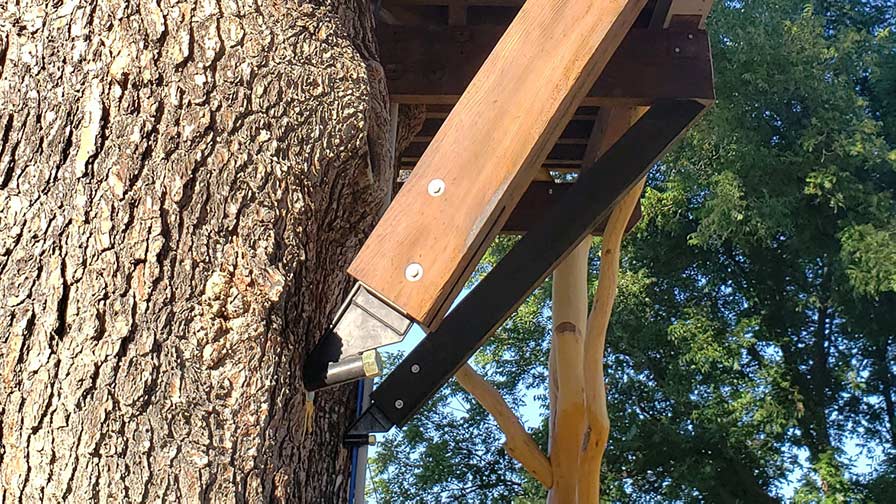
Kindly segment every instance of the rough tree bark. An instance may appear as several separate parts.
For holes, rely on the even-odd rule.
[[[348,456],[339,439],[353,412],[353,386],[318,394],[314,431],[304,436],[301,364],[349,285],[343,270],[386,205],[394,169],[385,141],[388,118],[384,78],[377,62],[370,7],[365,0],[294,2],[267,0],[84,0],[28,0],[6,3],[0,12],[0,428],[0,502],[241,501],[340,502],[348,490]]]

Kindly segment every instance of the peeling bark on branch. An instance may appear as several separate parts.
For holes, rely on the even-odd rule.
[[[580,503],[595,504],[599,502],[601,465],[608,438],[610,426],[606,400],[606,393],[603,369],[603,362],[606,333],[617,291],[621,241],[632,212],[640,197],[644,184],[643,180],[625,195],[612,212],[601,243],[601,260],[598,285],[588,323],[584,346],[584,368],[586,415],[587,422],[580,453],[581,470],[578,487]]]
[[[264,0],[177,3],[169,0],[113,1],[11,3],[0,16],[0,426],[0,502],[240,501],[339,502],[348,493],[348,457],[339,440],[352,414],[353,386],[319,393],[313,435],[302,438],[304,393],[299,369],[349,284],[342,272],[387,202],[394,170],[385,140],[388,121],[384,75],[378,63],[367,1],[286,4]]]
[[[553,326],[552,349],[555,361],[556,398],[555,402],[556,408],[551,411],[552,423],[556,429],[551,432],[550,458],[554,477],[548,503],[577,503],[577,489],[580,447],[585,425],[585,405],[582,361],[583,341],[587,312],[587,286],[588,254],[591,243],[589,239],[582,242],[556,269],[553,276],[552,306]]]
[[[621,244],[627,224],[644,188],[645,180],[641,179],[617,204],[610,216],[601,241],[601,257],[598,283],[591,311],[588,317],[584,345],[583,359],[586,412],[586,426],[581,446],[578,497],[581,503],[598,504],[600,495],[600,474],[603,455],[606,447],[610,427],[607,409],[603,362],[606,334],[615,299],[617,288]],[[586,156],[595,159],[612,146],[648,109],[644,107],[617,107],[601,110],[595,124],[594,134],[598,140],[590,146]]]

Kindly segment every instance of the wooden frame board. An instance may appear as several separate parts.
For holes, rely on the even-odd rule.
[[[709,104],[715,97],[712,82],[712,66],[708,36],[705,31],[676,29],[663,30],[635,29],[626,36],[580,105],[594,106],[648,105],[659,99],[693,99]],[[410,104],[454,104],[467,88],[503,33],[505,27],[491,26],[470,26],[459,28],[444,26],[396,26],[382,25],[378,29],[381,58],[392,102]]]
[[[430,330],[436,327],[494,235],[499,231],[563,129],[631,27],[646,0],[612,0],[604,2],[589,0],[528,0],[497,43],[422,156],[414,171],[348,269],[351,275]]]

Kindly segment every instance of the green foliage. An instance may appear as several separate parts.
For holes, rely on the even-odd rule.
[[[896,416],[896,200],[896,51],[893,3],[872,1],[718,1],[708,26],[713,37],[718,103],[652,173],[643,202],[644,219],[625,242],[618,296],[607,342],[606,373],[612,430],[602,478],[605,498],[614,502],[776,502],[785,497],[799,503],[896,502]],[[537,502],[544,492],[499,448],[503,438],[489,417],[452,383],[405,430],[389,437],[375,463],[382,502]],[[532,392],[542,415],[548,414],[546,394],[550,284],[539,289],[476,357],[476,363],[517,408]],[[849,447],[867,448],[881,457],[870,472],[858,474],[856,462],[845,454]],[[482,263],[480,275],[510,247],[511,240],[500,240]],[[547,429],[543,420],[532,433],[546,446]],[[600,258],[591,263],[593,289]]]

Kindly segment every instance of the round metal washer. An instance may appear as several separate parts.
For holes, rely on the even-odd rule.
[[[405,274],[407,280],[413,282],[417,281],[421,279],[423,275],[423,267],[418,263],[411,263],[406,267]]]
[[[445,182],[441,179],[436,178],[430,181],[427,188],[428,192],[431,196],[436,197],[440,196],[445,193],[446,187]]]

